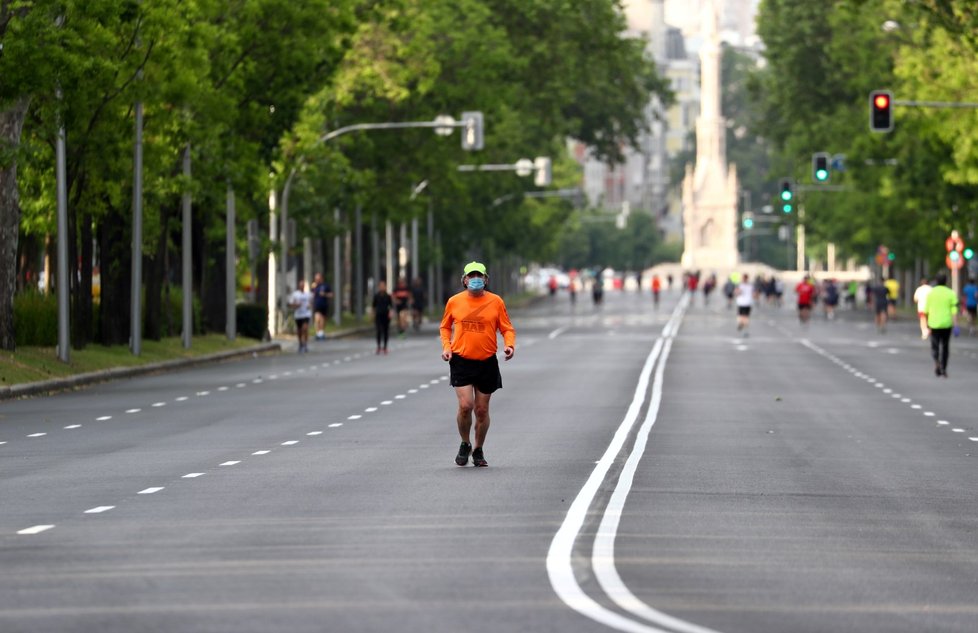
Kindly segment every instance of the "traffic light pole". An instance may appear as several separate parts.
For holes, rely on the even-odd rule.
[[[978,108],[978,102],[957,102],[935,101],[898,100],[892,100],[893,105],[898,106],[937,108]]]

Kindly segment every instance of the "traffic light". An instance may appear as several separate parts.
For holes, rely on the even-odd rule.
[[[828,181],[830,176],[830,155],[825,152],[814,153],[812,157],[812,166],[813,180],[817,183],[824,183]]]
[[[957,230],[953,230],[945,243],[947,252],[946,261],[947,267],[952,270],[958,270],[962,268],[967,257],[964,243]],[[966,249],[969,251],[972,249]]]
[[[461,137],[461,146],[463,150],[470,151],[482,150],[484,146],[483,129],[483,113],[479,111],[469,111],[461,114],[463,125]]]
[[[871,131],[884,133],[892,131],[893,125],[892,109],[893,105],[892,94],[888,91],[881,90],[870,92],[870,127]]]
[[[752,213],[747,212],[743,214],[742,223],[743,229],[749,229],[753,228],[754,224],[754,219]]]
[[[782,211],[787,214],[792,213],[793,211],[793,200],[794,198],[793,183],[791,179],[785,178],[780,181],[779,189],[780,193],[780,198],[782,205]]]
[[[971,260],[974,256],[974,250],[969,247],[964,249],[963,254],[965,260]]]

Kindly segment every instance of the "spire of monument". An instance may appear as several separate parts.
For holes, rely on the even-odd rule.
[[[703,16],[704,22],[703,27],[704,41],[700,53],[701,75],[700,116],[697,125],[697,165],[719,165],[725,172],[726,166],[725,143],[725,123],[722,116],[721,105],[721,86],[720,75],[721,51],[718,13],[716,7],[716,0],[706,0]]]
[[[651,15],[650,36],[654,57],[657,62],[664,62],[667,58],[667,38],[668,28],[665,21],[665,0],[651,0],[652,8]]]

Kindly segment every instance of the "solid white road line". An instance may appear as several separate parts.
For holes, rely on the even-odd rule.
[[[49,530],[55,527],[54,525],[38,525],[18,531],[17,534],[22,535],[31,535],[38,534],[45,531]]]
[[[562,601],[574,610],[595,621],[621,631],[640,633],[663,633],[663,631],[625,617],[601,605],[585,593],[576,580],[573,567],[573,547],[587,517],[593,500],[634,425],[645,398],[655,362],[663,347],[663,340],[658,338],[641,371],[632,401],[621,424],[616,431],[610,444],[580,491],[572,503],[562,524],[552,541],[547,556],[548,577],[555,592]],[[674,330],[673,321],[679,319],[688,302],[688,295],[684,295],[663,331],[663,336],[669,336]]]
[[[621,608],[658,626],[663,626],[685,633],[717,633],[714,631],[668,615],[647,605],[630,591],[619,576],[615,564],[615,542],[622,513],[634,480],[635,473],[646,449],[649,434],[656,421],[662,395],[663,376],[673,339],[669,337],[666,341],[656,369],[651,400],[645,419],[637,434],[633,448],[627,459],[606,509],[595,538],[592,555],[592,565],[599,584],[607,595]]]
[[[555,339],[570,328],[570,326],[564,326],[554,330],[548,334],[548,339],[552,340]]]
[[[99,506],[84,511],[84,513],[89,514],[97,514],[102,513],[115,508],[115,506]]]

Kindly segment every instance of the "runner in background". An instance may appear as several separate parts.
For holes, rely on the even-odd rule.
[[[806,325],[809,321],[813,302],[815,294],[815,287],[811,282],[809,276],[805,275],[795,288],[795,292],[797,296],[797,305],[799,321],[802,325]]]
[[[393,293],[392,294],[398,321],[398,331],[400,336],[404,336],[408,327],[408,323],[410,314],[409,310],[411,298],[411,290],[408,285],[407,281],[404,277],[400,277],[397,282]]]
[[[917,310],[922,340],[926,340],[930,336],[930,331],[927,322],[926,303],[927,297],[932,289],[926,278],[921,278],[919,284],[914,293],[913,297]]]

